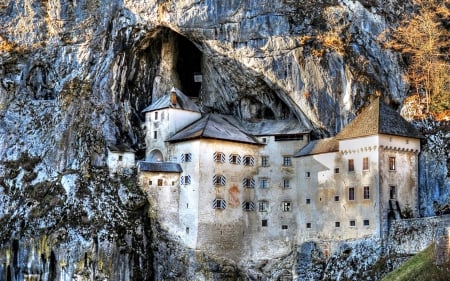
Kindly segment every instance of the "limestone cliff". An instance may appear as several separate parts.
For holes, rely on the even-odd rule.
[[[399,108],[409,88],[403,79],[403,63],[398,55],[382,48],[376,37],[387,28],[395,26],[400,16],[411,11],[411,2],[366,0],[304,1],[282,0],[265,1],[161,0],[115,0],[0,0],[0,280],[23,280],[26,276],[44,280],[92,280],[99,277],[108,280],[150,280],[155,276],[160,279],[210,278],[215,271],[223,272],[223,278],[279,278],[276,268],[290,267],[283,262],[297,259],[295,254],[278,263],[273,261],[263,265],[228,265],[228,261],[218,261],[197,257],[194,265],[189,263],[195,254],[177,248],[176,243],[158,231],[157,223],[147,216],[147,201],[136,185],[133,177],[109,178],[104,168],[107,144],[122,143],[130,145],[142,156],[143,138],[141,129],[142,109],[173,86],[198,99],[204,110],[231,114],[243,120],[276,119],[297,119],[318,136],[333,135],[349,122],[371,94],[380,94],[394,107]],[[431,132],[432,142],[445,143],[441,151],[428,150],[423,170],[435,172],[433,178],[428,174],[422,203],[424,214],[431,214],[430,202],[437,200],[442,203],[449,195],[448,163],[443,160],[449,154],[449,133]],[[179,266],[176,270],[168,267],[162,261],[165,256]],[[184,261],[175,259],[177,251],[183,252]],[[193,75],[201,75],[201,83],[193,81]]]

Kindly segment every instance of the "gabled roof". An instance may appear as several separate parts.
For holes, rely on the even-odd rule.
[[[111,152],[129,152],[134,153],[135,151],[135,150],[124,144],[117,144],[115,145],[109,145],[108,148]]]
[[[312,141],[310,142],[293,155],[295,156],[293,157],[299,157],[318,154],[333,152],[335,152],[339,151],[339,145],[338,141],[334,138],[324,138],[326,139],[321,139]]]
[[[185,110],[189,111],[200,112],[200,108],[188,97],[179,90],[174,88],[173,88],[170,93],[166,94],[155,101],[141,112],[144,113],[162,109],[169,108],[173,108]],[[172,103],[170,96],[172,92],[176,92],[176,103]]]
[[[291,120],[265,120],[258,122],[242,122],[242,126],[245,128],[246,132],[252,135],[257,136],[265,136],[286,135],[290,135],[305,134],[310,133],[311,130],[306,129],[302,127],[297,119]]]
[[[259,144],[259,142],[250,135],[248,135],[235,119],[231,115],[208,114],[176,133],[176,134],[167,140],[170,142],[176,142],[200,138],[205,138],[218,139],[239,142],[254,144]]]
[[[166,162],[153,162],[139,161],[138,164],[138,168],[140,171],[155,172],[161,172],[178,173],[182,173],[183,171],[180,165],[176,163]]]
[[[393,109],[381,101],[378,96],[376,99],[372,101],[370,105],[363,109],[361,113],[337,135],[336,139],[340,140],[367,136],[379,134],[383,134],[401,136],[415,138],[420,138],[422,137],[419,132],[398,113]]]

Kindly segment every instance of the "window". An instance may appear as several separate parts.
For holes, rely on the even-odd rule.
[[[189,234],[189,227],[186,227],[186,234]]]
[[[259,183],[259,187],[263,189],[269,188],[268,187],[268,179],[266,178],[262,178],[258,181],[260,181]]]
[[[288,229],[288,225],[283,225],[281,226],[282,230],[287,230]]]
[[[267,219],[263,219],[261,222],[262,227],[267,227],[268,225],[268,220]]]
[[[262,138],[262,143],[267,143],[267,138],[263,137],[265,138]]]
[[[396,195],[396,187],[394,186],[390,186],[389,193],[389,199],[394,200],[395,200],[397,196]]]
[[[267,212],[269,207],[269,202],[266,200],[262,200],[258,202],[258,208],[259,212]]]
[[[226,207],[226,201],[223,199],[214,199],[212,205],[213,208],[216,209],[225,209]]]
[[[292,163],[291,156],[283,156],[283,166],[292,166]]]
[[[261,156],[261,166],[264,167],[268,167],[269,165],[269,157],[267,156]]]
[[[242,182],[244,188],[255,188],[255,180],[252,178],[244,178]]]
[[[153,139],[157,139],[157,134],[158,136],[157,132],[158,131],[153,131]]]
[[[309,222],[307,223],[306,224],[306,228],[311,228],[311,223]]]
[[[121,162],[123,160],[123,156],[121,155],[118,156],[118,161]]]
[[[352,159],[348,159],[348,171],[350,172],[354,171],[354,160]]]
[[[369,170],[369,163],[368,159],[369,161],[368,157],[364,157],[366,158],[363,158],[363,165],[362,169],[365,170]]]
[[[183,185],[187,185],[191,184],[191,176],[189,175],[185,176],[181,176],[180,180],[180,184]]]
[[[153,185],[152,184],[152,180],[149,180],[149,186]]]
[[[369,220],[364,220],[363,223],[364,226],[369,226],[370,224]]]
[[[291,134],[287,135],[279,135],[275,136],[275,141],[284,141],[299,140],[303,140],[303,134]]]
[[[354,187],[350,187],[348,191],[349,191],[348,194],[348,199],[351,200],[355,200],[355,189]]]
[[[225,176],[221,175],[214,175],[213,178],[213,185],[219,185],[224,186],[226,184],[226,180]]]
[[[393,171],[396,170],[396,161],[395,157],[389,157],[389,170]]]
[[[184,153],[186,154],[181,154],[181,162],[192,162],[192,154],[190,153]]]
[[[335,222],[335,227],[340,227],[340,222]]]
[[[356,224],[355,220],[350,220],[349,223],[350,227],[355,227],[356,225]]]
[[[241,157],[239,155],[235,154],[231,154],[229,157],[229,163],[234,164],[240,164],[241,162]]]
[[[340,200],[339,196],[334,196],[334,201],[339,201]]]
[[[339,173],[340,172],[339,168],[335,168],[335,173]]]
[[[310,204],[310,199],[306,199],[306,204]]]
[[[158,112],[155,112],[154,115],[154,119],[155,121],[158,120]]]
[[[285,189],[289,189],[290,187],[290,180],[288,179],[284,179],[283,182],[283,188]]]
[[[215,162],[222,163],[226,162],[225,161],[225,154],[221,152],[215,152],[213,156]]]
[[[308,178],[309,178],[311,174],[309,173],[311,172],[305,172],[305,177]]]
[[[243,157],[243,165],[246,166],[254,166],[254,157],[249,155],[247,155]]]
[[[163,186],[163,179],[158,179],[158,186]]]
[[[370,190],[369,186],[364,186],[363,189],[363,198],[366,199],[370,199]]]
[[[244,201],[242,204],[242,209],[245,211],[253,211],[255,210],[255,206],[254,202],[250,201]]]
[[[282,204],[282,210],[283,212],[287,212],[291,211],[291,202],[289,201],[283,201]]]

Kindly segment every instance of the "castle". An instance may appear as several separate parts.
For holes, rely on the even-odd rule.
[[[148,195],[152,207],[151,211],[165,229],[190,248],[237,260],[249,259],[258,260],[282,256],[292,251],[292,246],[308,240],[340,240],[373,237],[383,238],[387,233],[391,219],[418,215],[418,154],[420,150],[420,137],[416,130],[397,113],[377,98],[334,138],[310,141],[310,132],[295,121],[277,120],[266,120],[256,123],[239,121],[229,115],[203,114],[198,106],[180,91],[173,88],[172,93],[162,96],[145,109],[146,160],[138,162],[139,185]]]

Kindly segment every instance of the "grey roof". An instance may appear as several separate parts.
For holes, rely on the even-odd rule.
[[[361,113],[336,136],[336,139],[340,140],[368,136],[378,134],[384,134],[393,135],[416,138],[422,138],[421,134],[397,112],[383,102],[382,102],[379,97],[372,101],[370,105],[363,109]]]
[[[200,108],[188,97],[179,90],[177,89],[172,89],[170,92],[175,91],[177,98],[176,104],[172,104],[170,98],[170,93],[166,94],[155,101],[150,105],[147,107],[142,111],[143,113],[168,108],[173,108],[185,110],[189,111],[200,112]]]
[[[310,132],[311,130],[306,129],[300,125],[299,121],[295,119],[291,120],[265,120],[258,122],[242,122],[242,126],[245,128],[246,132],[255,136],[262,136],[285,135],[289,135],[306,134]]]
[[[109,145],[108,148],[111,152],[130,152],[134,153],[135,151],[135,150],[131,148],[127,145],[123,144],[117,144],[115,145]]]
[[[157,172],[179,173],[182,173],[183,171],[180,165],[176,163],[166,162],[153,162],[139,161],[138,163],[138,167],[140,171]]]
[[[299,157],[318,154],[333,152],[337,152],[339,149],[339,145],[338,141],[334,138],[325,138],[327,139],[323,139],[315,140],[310,142],[293,155],[295,156],[293,157]]]
[[[167,140],[170,142],[177,142],[191,139],[202,138],[218,139],[239,142],[255,144],[260,144],[253,136],[247,134],[234,117],[228,115],[212,114],[208,114],[176,133],[176,134]]]

